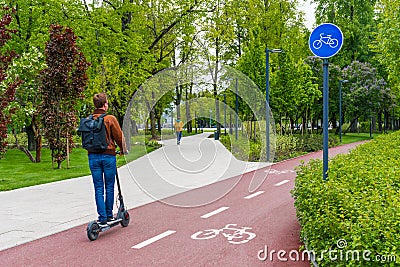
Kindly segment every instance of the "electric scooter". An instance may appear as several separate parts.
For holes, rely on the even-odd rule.
[[[117,215],[115,221],[109,222],[107,222],[107,226],[100,227],[99,223],[95,220],[90,222],[87,227],[87,235],[90,241],[95,241],[98,237],[100,232],[104,232],[119,224],[123,227],[127,227],[129,223],[130,219],[130,216],[124,205],[123,199],[121,191],[118,173],[118,170],[116,170],[116,178],[118,190],[118,197],[119,205]]]

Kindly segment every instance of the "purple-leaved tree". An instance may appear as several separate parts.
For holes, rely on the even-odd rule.
[[[17,55],[14,51],[4,51],[3,46],[12,38],[12,34],[16,32],[16,30],[9,29],[8,27],[12,20],[11,14],[8,14],[9,10],[8,8],[2,8],[6,12],[0,20],[0,88],[0,157],[3,157],[7,149],[7,143],[5,139],[7,138],[8,126],[11,121],[11,116],[14,110],[11,106],[10,108],[10,103],[14,100],[17,87],[23,82],[19,79],[13,80],[15,81],[6,82],[7,76],[7,70],[9,66],[12,61]]]
[[[51,25],[50,30],[50,39],[46,44],[45,54],[47,67],[40,73],[41,84],[39,87],[39,91],[43,100],[40,109],[43,125],[43,132],[51,150],[53,169],[55,161],[57,164],[57,168],[61,168],[61,164],[72,150],[74,143],[72,137],[72,133],[76,127],[77,119],[77,104],[79,100],[84,98],[83,92],[86,86],[88,78],[86,72],[90,64],[86,61],[85,57],[76,44],[76,37],[72,29],[58,25]]]

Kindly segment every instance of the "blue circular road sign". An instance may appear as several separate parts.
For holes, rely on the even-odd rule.
[[[343,35],[340,29],[336,25],[329,23],[325,23],[316,27],[311,34],[309,40],[309,47],[312,53],[316,56],[322,58],[328,58],[333,56],[339,52],[342,46],[343,42]]]

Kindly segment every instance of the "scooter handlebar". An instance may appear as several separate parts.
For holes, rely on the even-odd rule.
[[[123,156],[121,155],[125,155],[129,154],[129,150],[125,150],[123,154],[120,150],[116,150],[116,154],[120,155]]]

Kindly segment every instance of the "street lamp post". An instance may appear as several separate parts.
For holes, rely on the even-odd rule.
[[[236,112],[235,116],[236,118],[235,129],[235,140],[238,140],[238,78],[236,78],[235,88],[236,90],[235,107],[235,114]]]
[[[171,114],[171,125],[172,133],[174,133],[174,113],[172,109]]]
[[[197,135],[197,125],[198,127],[197,122],[197,114],[195,110],[195,120],[194,118],[195,126],[195,132]]]
[[[226,128],[226,94],[223,94],[224,108],[224,124],[225,136],[227,135]]]
[[[233,133],[232,126],[232,114],[230,111],[230,117],[229,130],[229,134],[232,134]]]
[[[370,117],[369,115],[370,121],[370,138],[372,138],[372,119],[373,117],[370,109]]]
[[[395,125],[394,118],[395,120],[394,112],[394,108],[392,108],[392,114],[391,127],[392,127],[391,130],[394,130],[395,129]]]
[[[209,122],[210,128],[212,128],[211,123],[212,110],[211,109],[209,110],[210,112]]]
[[[270,141],[269,126],[270,122],[269,113],[269,53],[279,53],[284,51],[280,49],[270,49],[266,48],[266,161],[269,162],[270,160]]]
[[[339,80],[339,128],[340,144],[342,141],[342,83],[348,82],[348,80]]]

